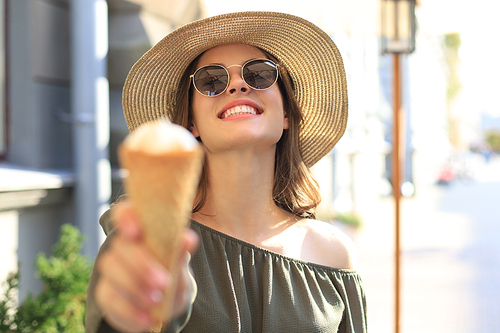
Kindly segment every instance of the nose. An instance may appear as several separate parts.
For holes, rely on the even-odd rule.
[[[243,66],[237,65],[233,65],[227,68],[230,75],[228,87],[227,86],[227,91],[231,94],[242,93],[246,93],[250,91],[250,88],[243,79],[241,73],[241,67]]]

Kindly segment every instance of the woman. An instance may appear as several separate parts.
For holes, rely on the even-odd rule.
[[[141,332],[152,329],[148,309],[160,301],[165,287],[176,290],[175,307],[161,330],[168,332],[366,332],[365,299],[361,281],[356,272],[353,246],[350,240],[332,225],[314,220],[314,210],[319,203],[319,192],[308,168],[330,151],[344,132],[347,116],[347,97],[345,75],[340,55],[329,36],[308,21],[289,15],[265,11],[227,14],[194,22],[171,33],[149,51],[134,65],[125,83],[123,101],[125,116],[131,132],[143,122],[167,115],[175,122],[188,128],[204,146],[206,160],[192,216],[191,229],[185,232],[182,255],[187,259],[192,255],[190,265],[183,265],[178,285],[172,285],[170,276],[143,246],[140,227],[128,202],[117,204],[100,221],[109,237],[101,249],[89,286],[86,325],[88,332]]]

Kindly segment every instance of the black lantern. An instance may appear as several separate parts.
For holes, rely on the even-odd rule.
[[[383,54],[392,53],[412,53],[415,48],[415,0],[382,0],[381,15],[382,13],[381,22],[382,52]]]

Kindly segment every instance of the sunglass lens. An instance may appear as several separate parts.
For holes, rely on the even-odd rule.
[[[226,71],[223,67],[219,66],[208,66],[201,68],[195,73],[194,78],[194,84],[197,90],[201,93],[208,96],[215,96],[221,93],[225,90],[228,83],[228,75]]]
[[[243,74],[245,82],[249,85],[256,89],[266,89],[272,86],[276,82],[278,73],[277,66],[273,62],[261,59],[256,59],[258,60],[251,61],[245,64],[243,68]]]

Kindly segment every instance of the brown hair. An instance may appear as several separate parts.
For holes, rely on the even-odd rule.
[[[283,135],[277,144],[276,151],[273,192],[273,199],[277,206],[297,216],[307,218],[315,218],[315,210],[321,200],[318,183],[314,178],[310,170],[305,164],[302,158],[299,147],[299,133],[302,120],[302,114],[296,99],[293,82],[284,66],[279,63],[275,57],[265,51],[261,50],[265,55],[279,66],[278,84],[283,100],[284,108],[287,114],[289,124],[289,128],[283,131]],[[188,129],[192,123],[193,114],[190,106],[192,95],[194,90],[191,84],[189,76],[194,72],[201,54],[188,66],[181,79],[175,107],[176,112],[172,116],[172,121]],[[203,169],[195,202],[193,212],[199,211],[205,204],[208,191],[208,163],[204,163]]]

